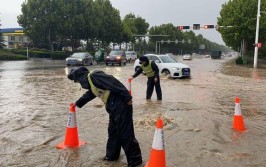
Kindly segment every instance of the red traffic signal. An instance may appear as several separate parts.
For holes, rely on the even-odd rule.
[[[186,29],[190,29],[190,26],[177,26],[177,29],[180,30]]]
[[[177,26],[178,31],[179,30],[182,30],[183,28],[183,26]]]
[[[204,29],[211,29],[215,27],[214,25],[204,25]]]

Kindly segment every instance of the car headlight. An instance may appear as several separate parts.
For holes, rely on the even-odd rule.
[[[78,61],[83,61],[83,59],[78,59]]]
[[[67,61],[70,59],[66,58],[66,62]]]
[[[122,58],[119,56],[117,56],[116,59],[120,60]]]
[[[182,68],[176,67],[171,68],[174,70],[180,70]]]

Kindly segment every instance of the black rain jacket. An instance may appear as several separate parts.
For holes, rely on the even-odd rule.
[[[110,104],[113,103],[115,98],[119,98],[122,100],[118,100],[127,103],[132,99],[132,97],[126,87],[118,80],[113,76],[105,73],[104,72],[95,70],[90,76],[93,83],[96,87],[105,90],[109,90],[110,94],[106,104],[106,108],[113,106],[115,104]],[[92,92],[89,83],[88,79],[88,75],[89,71],[85,71],[81,69],[79,71],[79,69],[68,75],[73,75],[70,77],[68,76],[69,79],[74,78],[76,82],[79,82],[84,89],[88,89],[88,91],[84,93],[82,97],[81,97],[75,102],[76,106],[80,108],[82,107],[88,102],[92,100],[96,97]]]

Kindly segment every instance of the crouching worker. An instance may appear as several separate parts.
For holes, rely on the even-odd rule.
[[[140,165],[142,162],[141,150],[140,149],[139,144],[135,137],[134,131],[133,120],[133,116],[132,97],[127,89],[121,82],[111,75],[105,74],[104,72],[96,70],[90,71],[84,67],[77,67],[79,68],[72,69],[68,75],[69,79],[77,83],[80,83],[82,88],[89,90],[75,102],[75,105],[80,108],[84,106],[88,102],[92,100],[96,97],[99,97],[105,104],[106,110],[109,114],[108,139],[106,149],[106,155],[103,160],[111,161],[115,161],[119,159],[121,148],[122,147],[125,153],[128,163],[128,167],[134,167]]]

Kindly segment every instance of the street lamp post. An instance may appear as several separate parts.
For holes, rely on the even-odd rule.
[[[140,34],[136,34],[138,35],[133,35],[133,37],[147,37],[145,36],[152,37],[167,37],[171,35],[161,35],[163,34],[158,35],[154,35],[142,34],[144,35]],[[157,55],[157,43],[158,41],[156,41],[155,52]],[[158,46],[160,47],[160,45]],[[158,49],[160,50],[160,48]],[[159,41],[159,42],[160,42],[161,41]]]
[[[160,53],[160,45],[161,41],[156,41],[155,52],[155,54],[158,54],[158,50],[157,45],[159,48],[159,55]],[[158,44],[157,43],[159,43],[159,47]]]
[[[258,4],[257,17],[256,30],[255,43],[254,58],[254,68],[257,68],[258,54],[258,47],[257,43],[258,45],[259,31],[259,25],[260,15],[261,17],[260,12],[260,8],[261,0],[258,0]]]

